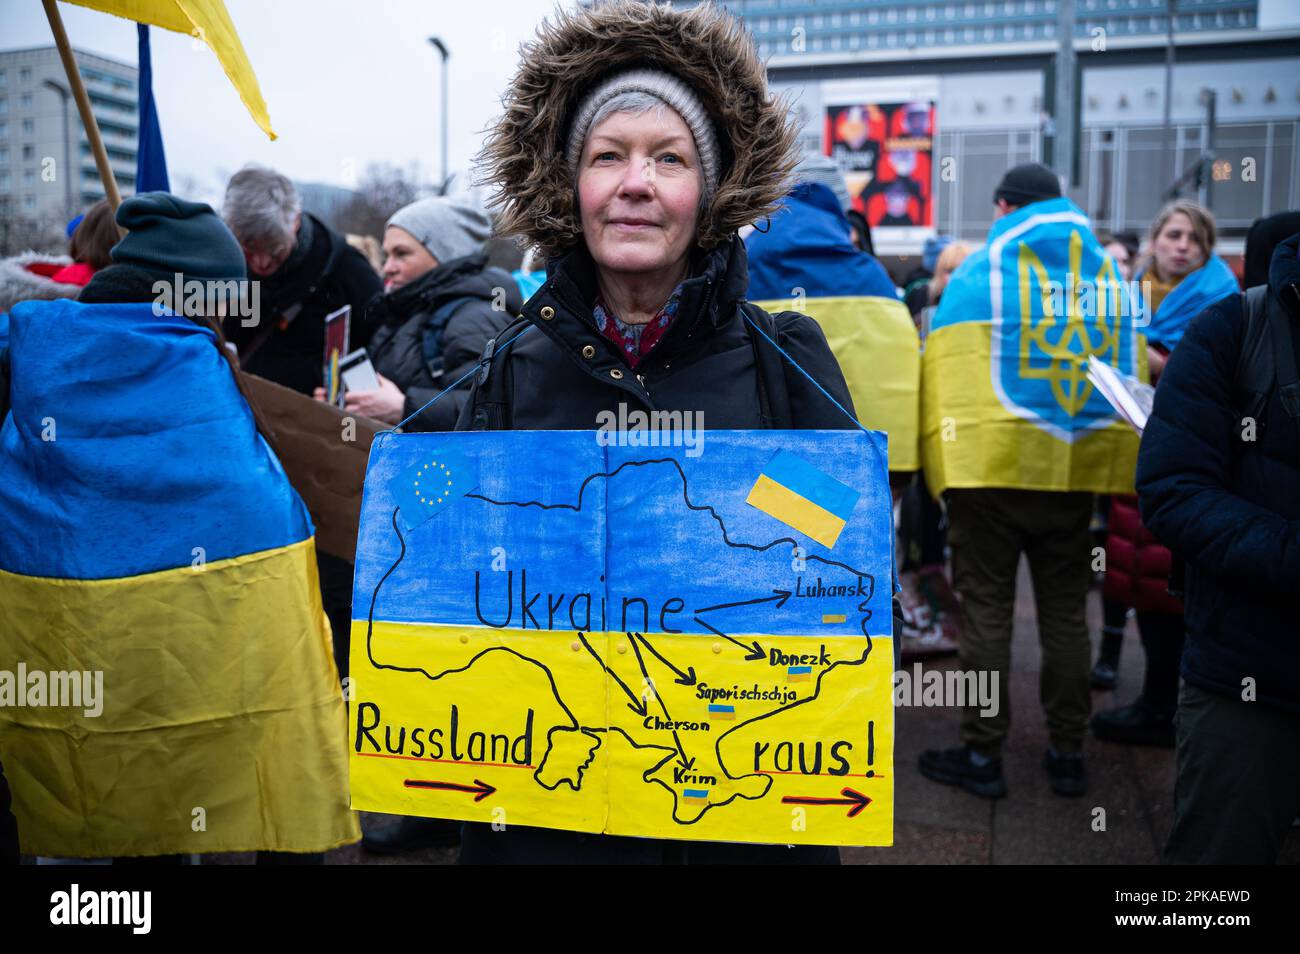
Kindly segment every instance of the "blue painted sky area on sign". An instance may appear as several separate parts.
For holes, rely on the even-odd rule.
[[[686,457],[684,448],[600,447],[593,432],[552,431],[390,435],[377,442],[370,457],[357,553],[353,616],[365,620],[374,601],[374,619],[512,628],[708,632],[697,617],[728,634],[861,635],[889,634],[893,531],[884,435],[849,431],[707,431],[701,457]],[[744,502],[763,468],[783,449],[860,493],[856,508],[834,548],[828,549]],[[477,487],[411,530],[398,519],[406,553],[392,523],[403,476],[432,454],[461,454],[477,468]],[[776,591],[819,593],[831,586],[871,595],[792,596],[777,608]],[[826,615],[848,617],[844,623],[823,623]],[[588,617],[582,594],[591,594]]]

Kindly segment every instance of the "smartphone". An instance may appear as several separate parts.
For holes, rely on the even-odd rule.
[[[364,346],[339,360],[339,373],[342,385],[340,389],[339,404],[343,405],[343,396],[348,390],[367,391],[379,389],[378,378]]]

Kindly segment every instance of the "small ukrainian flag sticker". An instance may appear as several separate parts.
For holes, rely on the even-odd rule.
[[[734,721],[736,718],[736,712],[734,706],[723,704],[710,704],[708,707],[708,717],[716,719]]]
[[[830,549],[834,546],[856,507],[860,493],[792,453],[782,450],[764,467],[745,502]]]

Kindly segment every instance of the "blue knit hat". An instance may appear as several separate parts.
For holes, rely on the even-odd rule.
[[[187,279],[214,280],[246,279],[247,269],[242,249],[231,231],[208,204],[184,200],[165,192],[147,192],[124,200],[117,211],[116,222],[129,233],[111,249],[110,256],[114,263],[128,265],[169,277],[180,271]]]

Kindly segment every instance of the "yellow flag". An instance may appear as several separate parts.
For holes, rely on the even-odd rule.
[[[70,3],[179,33],[198,37],[212,49],[255,122],[273,141],[277,137],[270,124],[269,115],[255,75],[242,44],[222,0],[63,0]]]

